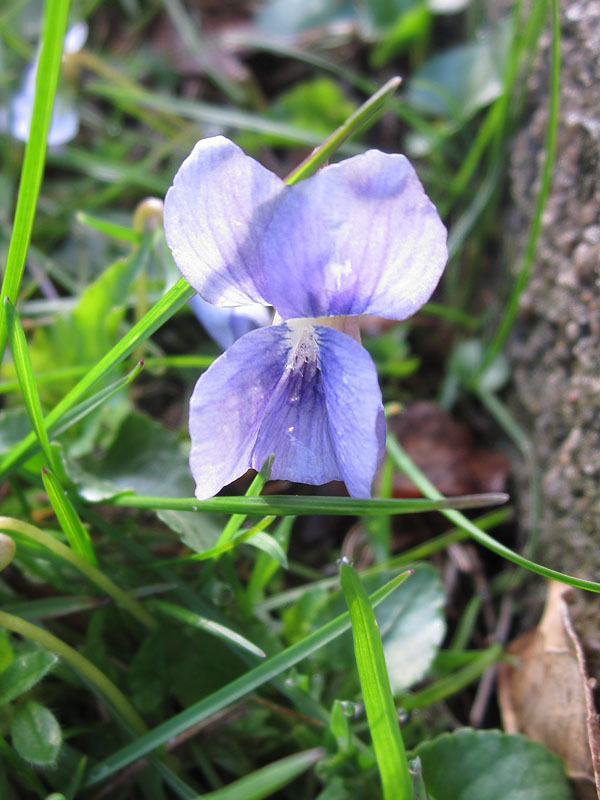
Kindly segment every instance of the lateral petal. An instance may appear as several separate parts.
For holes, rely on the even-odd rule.
[[[385,446],[385,423],[381,395],[375,366],[367,350],[353,339],[338,330],[324,326],[315,326],[319,352],[320,369],[328,416],[330,434],[340,472],[350,494],[356,497],[370,497],[372,482],[383,458]]]
[[[177,266],[187,280],[205,300],[216,305],[233,306],[254,302],[266,305],[262,247],[263,232],[272,214],[273,201],[286,186],[281,179],[247,155],[236,145],[221,135],[199,141],[179,169],[165,198],[164,211],[165,235]]]
[[[371,151],[327,167],[297,185],[286,188],[277,201],[277,208],[265,230],[263,248],[267,285],[266,296],[283,318],[332,316],[370,313],[401,320],[411,315],[427,301],[435,289],[447,260],[446,231],[434,205],[428,198],[413,168],[404,156]]]
[[[286,326],[271,326],[251,331],[237,341],[203,373],[196,384],[190,401],[189,424],[191,440],[190,467],[196,483],[196,496],[201,500],[214,495],[225,485],[244,474],[252,464],[252,454],[267,405],[284,371],[289,351],[289,336]]]

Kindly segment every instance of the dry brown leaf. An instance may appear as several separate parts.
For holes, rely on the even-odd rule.
[[[498,693],[504,728],[509,733],[521,733],[543,744],[563,758],[568,775],[575,781],[577,800],[595,800],[600,797],[598,745],[600,741],[600,731],[582,649],[572,626],[566,596],[572,589],[562,584],[550,581],[546,605],[542,618],[537,628],[513,641],[507,651],[520,660],[518,665],[503,664],[498,672]]]

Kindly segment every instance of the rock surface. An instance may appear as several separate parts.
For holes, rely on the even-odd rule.
[[[519,319],[508,351],[513,365],[518,415],[530,433],[540,461],[543,499],[540,541],[536,558],[559,570],[598,581],[600,577],[600,96],[600,0],[561,1],[562,58],[559,131],[553,185],[543,218],[543,227],[530,283],[522,298]],[[508,214],[507,253],[522,254],[539,184],[548,111],[549,35],[544,40],[543,52],[531,80],[531,112],[513,146],[511,160],[512,207]],[[595,640],[600,639],[596,620]]]

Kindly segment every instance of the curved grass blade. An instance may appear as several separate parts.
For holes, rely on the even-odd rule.
[[[36,79],[36,88],[29,135],[26,145],[12,233],[5,272],[0,295],[1,300],[8,297],[12,304],[16,303],[23,275],[43,173],[47,147],[47,139],[59,75],[70,0],[46,0],[40,54]],[[4,354],[7,333],[4,307],[0,305],[0,363]]]
[[[27,411],[30,418],[34,433],[38,440],[49,466],[54,466],[54,456],[52,452],[36,385],[24,331],[14,307],[8,298],[5,298],[3,303],[6,329],[15,368]]]
[[[196,800],[241,800],[263,800],[292,782],[295,778],[325,756],[325,749],[316,747],[276,761],[242,778],[223,788],[199,796]]]
[[[567,575],[534,562],[516,553],[481,530],[459,511],[455,510],[441,510],[443,514],[456,525],[468,532],[471,537],[480,544],[503,558],[542,576],[579,588],[600,593],[600,583],[582,579]],[[394,435],[388,434],[386,445],[388,452],[400,470],[410,477],[424,495],[433,499],[443,497],[437,489],[418,468],[403,449]]]
[[[17,542],[24,539],[28,542],[34,542],[43,549],[48,550],[68,562],[77,569],[99,588],[114,599],[119,604],[125,608],[146,627],[151,628],[157,626],[154,620],[137,600],[118,586],[106,575],[71,549],[63,544],[47,533],[28,523],[0,515],[0,530],[12,532]]]
[[[98,563],[92,542],[88,532],[84,527],[76,511],[59,482],[50,470],[43,468],[42,473],[42,480],[51,504],[61,527],[74,552],[97,568]]]
[[[244,675],[191,706],[119,750],[91,769],[84,783],[85,788],[97,785],[118,771],[129,765],[201,721],[211,716],[298,663],[315,651],[334,639],[350,627],[350,616],[348,612],[340,615],[311,634],[282,652],[270,657]],[[392,593],[405,579],[405,574],[401,574],[390,581],[370,596],[370,600],[373,606],[377,605]]]
[[[505,503],[509,498],[505,493],[489,493],[477,495],[469,495],[447,498],[441,496],[431,499],[386,499],[382,498],[370,499],[330,497],[295,496],[277,496],[273,495],[256,497],[236,496],[222,496],[200,501],[193,498],[172,498],[138,495],[124,495],[114,498],[111,503],[118,506],[142,509],[165,509],[170,510],[283,516],[309,514],[336,515],[354,515],[358,516],[404,514],[460,508],[476,508]]]
[[[366,126],[372,124],[384,111],[388,101],[398,88],[402,78],[395,76],[388,81],[364,103],[338,128],[303,161],[292,172],[287,179],[288,183],[293,184],[312,174],[330,158],[341,146],[348,139]]]
[[[376,619],[365,590],[357,574],[350,564],[342,562],[340,570],[340,581],[351,618],[356,661],[368,723],[381,780],[384,800],[412,800],[412,782],[391,689],[380,635]],[[412,573],[406,572],[403,577],[407,577]]]
[[[518,273],[502,319],[484,357],[480,372],[481,375],[500,352],[513,326],[518,310],[520,298],[529,281],[542,225],[542,216],[550,191],[557,143],[560,85],[560,40],[561,36],[558,0],[552,0],[552,36],[550,82],[550,102],[546,132],[545,149],[546,153],[542,172],[540,189],[538,194],[521,267]]]
[[[45,423],[47,429],[58,423],[66,412],[70,410],[89,390],[151,335],[194,295],[194,291],[182,277],[132,328],[63,398],[46,416]],[[4,475],[16,465],[35,443],[36,435],[32,432],[6,454],[0,463],[0,476]]]
[[[265,652],[241,635],[221,624],[193,612],[181,606],[161,600],[151,600],[149,605],[166,615],[179,620],[195,628],[203,630],[247,651],[260,658],[266,658]]]

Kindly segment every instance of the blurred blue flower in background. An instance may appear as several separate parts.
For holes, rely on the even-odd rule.
[[[195,295],[190,301],[190,305],[194,313],[212,339],[224,349],[230,346],[239,338],[253,329],[266,326],[271,323],[271,313],[264,305],[252,304],[228,308],[219,307],[207,302],[199,295]]]
[[[270,454],[275,454],[270,477],[314,484],[343,479],[351,496],[367,497],[384,452],[385,421],[375,365],[360,343],[358,315],[365,313],[401,320],[410,316],[431,297],[447,261],[446,230],[408,160],[400,154],[389,155],[373,150],[327,167],[297,185],[289,186],[222,136],[199,141],[177,173],[164,201],[165,236],[179,270],[205,301],[216,306],[231,307],[256,303],[276,308],[275,324],[247,332],[226,350],[197,381],[190,403],[191,467],[199,500],[209,497],[250,468],[259,469]]]
[[[8,108],[0,109],[0,130],[7,132],[20,141],[27,141],[29,136],[35,93],[39,56],[39,49],[34,60],[27,68],[20,90],[9,101]],[[77,134],[79,127],[79,116],[73,87],[58,85],[47,142],[49,147],[57,147],[73,139]],[[88,33],[88,25],[84,22],[78,22],[66,32],[63,48],[63,57],[79,52],[84,46]]]

